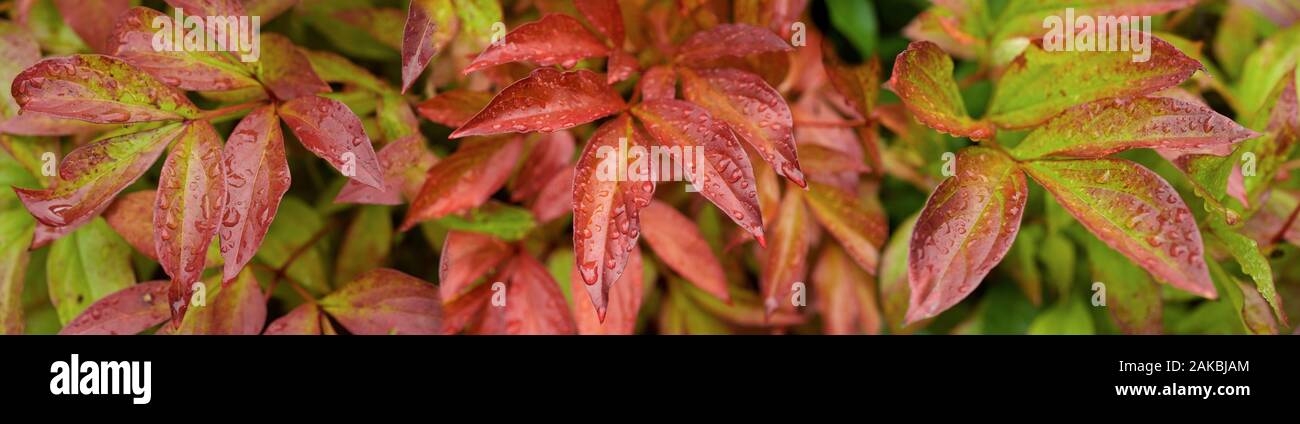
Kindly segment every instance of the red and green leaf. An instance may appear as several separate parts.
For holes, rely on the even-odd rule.
[[[53,243],[50,248],[46,268],[49,297],[58,315],[60,322],[67,323],[87,309],[92,303],[104,297],[133,285],[136,281],[131,265],[131,251],[129,246],[109,228],[103,219],[95,218],[86,225]]]
[[[1019,229],[1028,195],[1026,178],[1011,159],[992,149],[973,147],[962,150],[957,156],[956,175],[944,180],[931,195],[920,215],[912,233],[908,256],[908,279],[911,292],[906,321],[910,323],[935,316],[968,296],[1007,253]]]
[[[171,19],[166,14],[144,7],[135,7],[126,12],[119,20],[111,39],[114,44],[113,55],[156,77],[164,83],[186,90],[205,91],[222,91],[259,86],[257,80],[253,78],[252,71],[236,55],[227,52],[193,51],[177,48],[159,50],[154,47],[156,39],[160,39],[165,47],[185,40],[174,40],[172,31],[160,30],[153,25],[156,19]]]
[[[210,284],[211,288],[206,295],[208,305],[189,308],[182,322],[173,334],[244,335],[257,335],[261,333],[266,320],[267,313],[266,302],[259,284],[251,270],[244,270],[228,283],[218,284],[214,281]]]
[[[332,331],[328,319],[315,303],[305,303],[295,308],[286,315],[277,319],[266,327],[263,335],[322,335],[326,329]]]
[[[147,282],[131,285],[104,297],[88,307],[85,311],[69,322],[58,332],[62,335],[130,335],[137,334],[162,323],[170,317],[171,312],[167,305],[167,291],[171,282],[163,280]]]
[[[875,278],[867,273],[851,259],[837,245],[826,245],[819,257],[810,277],[814,289],[817,294],[817,308],[824,318],[826,334],[879,334],[883,320],[876,299]]]
[[[332,316],[352,334],[367,335],[405,334],[427,335],[439,334],[442,327],[442,311],[437,289],[433,285],[403,273],[389,269],[376,269],[321,300],[318,305]]]
[[[169,87],[153,77],[117,58],[95,55],[79,55],[46,59],[26,69],[15,78],[13,85],[13,97],[24,111],[42,112],[58,117],[105,124],[178,120],[197,117],[200,111],[181,93]]]
[[[1173,286],[1207,298],[1214,298],[1216,293],[1206,267],[1201,236],[1194,217],[1176,191],[1163,179],[1153,172],[1135,163],[1118,159],[1094,159],[1096,160],[1036,161],[1026,163],[1024,169],[1057,199],[1076,219],[1110,247],[1118,251],[1162,281]]]
[[[195,121],[187,126],[164,163],[160,178],[153,219],[155,231],[155,247],[160,264],[173,281],[169,294],[174,320],[179,322],[185,314],[192,284],[200,281],[208,249],[222,221],[222,208],[225,202],[226,186],[220,136],[207,121]]]
[[[1157,148],[1188,154],[1215,154],[1221,156],[1229,154],[1234,143],[1257,136],[1254,132],[1202,105],[1166,97],[1140,97],[1127,99],[1118,98],[1101,100],[1072,108],[1033,131],[1009,153],[1021,160],[1055,156],[1087,158],[1097,158],[1133,148]]]
[[[888,231],[887,220],[883,210],[869,208],[854,195],[835,187],[816,182],[812,182],[805,198],[814,218],[840,243],[855,262],[870,274],[875,275],[879,262],[880,250],[884,245]]]
[[[314,71],[309,60],[290,39],[278,34],[268,33],[261,36],[260,59],[254,64],[254,74],[257,78],[276,99],[283,101],[290,101],[305,97],[310,98],[317,94],[330,92],[331,88]]]
[[[564,72],[551,68],[539,68],[527,77],[512,84],[501,91],[489,104],[451,134],[450,138],[518,132],[549,132],[575,127],[618,112],[626,108],[626,104],[615,90],[609,86],[599,74],[584,70]]]
[[[409,5],[402,42],[402,93],[406,92],[429,64],[432,58],[441,51],[458,31],[459,23],[451,0],[412,0]]]
[[[418,135],[411,135],[393,141],[381,148],[377,155],[380,163],[384,170],[384,189],[380,190],[350,179],[345,184],[335,199],[335,203],[349,203],[395,205],[402,203],[403,197],[414,200],[424,183],[427,172],[439,159],[427,148],[422,137]]]
[[[899,54],[891,77],[887,84],[899,97],[916,118],[928,126],[941,132],[977,140],[986,140],[993,136],[994,128],[986,122],[975,121],[968,114],[956,82],[953,78],[953,63],[950,57],[935,44],[927,41],[918,41],[910,44],[907,50]]]

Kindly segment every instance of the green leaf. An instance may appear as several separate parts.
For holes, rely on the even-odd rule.
[[[994,130],[990,124],[975,121],[968,115],[956,82],[953,78],[953,61],[937,44],[926,41],[912,42],[896,60],[891,78],[886,84],[888,88],[895,92],[919,121],[938,131],[956,136],[980,140],[991,138]]]
[[[266,321],[266,301],[260,286],[251,269],[246,268],[232,281],[223,284],[220,277],[215,276],[207,281],[206,305],[190,305],[180,326],[173,334],[259,335]]]
[[[1064,298],[1058,303],[1041,312],[1032,322],[1028,330],[1028,334],[1033,335],[1091,335],[1095,333],[1094,325],[1086,303],[1082,299],[1072,297]]]
[[[282,269],[291,258],[295,261],[287,267],[286,275],[295,282],[314,294],[320,295],[329,292],[330,285],[325,273],[325,259],[316,245],[318,233],[324,229],[324,223],[320,215],[304,202],[294,197],[285,197],[281,203],[276,216],[255,258],[275,269]]]
[[[1076,248],[1063,233],[1051,232],[1046,235],[1037,249],[1038,258],[1044,266],[1047,282],[1056,288],[1059,293],[1068,293],[1073,285],[1075,275],[1076,257]]]
[[[345,233],[336,261],[334,282],[339,286],[354,279],[363,273],[382,266],[391,249],[393,228],[391,213],[391,207],[374,205],[364,205],[359,208],[355,217]]]
[[[102,218],[96,217],[86,225],[53,243],[47,265],[49,295],[58,312],[60,322],[66,324],[98,299],[130,286],[136,282],[130,263],[131,247],[112,230]]]
[[[1211,228],[1214,235],[1226,246],[1228,251],[1236,260],[1244,272],[1252,277],[1259,293],[1267,302],[1279,320],[1286,322],[1285,313],[1282,309],[1281,300],[1274,284],[1273,273],[1269,261],[1259,249],[1256,241],[1216,221],[1211,221]]]
[[[502,203],[491,202],[486,205],[472,210],[465,216],[452,215],[441,218],[437,222],[447,228],[454,230],[468,231],[488,234],[509,241],[520,240],[536,226],[535,220],[528,209]]]
[[[1241,78],[1236,89],[1239,107],[1239,119],[1249,125],[1263,118],[1260,113],[1268,106],[1266,102],[1279,84],[1285,85],[1284,78],[1295,66],[1300,55],[1300,26],[1292,26],[1286,30],[1275,34],[1253,51],[1244,64]],[[1255,124],[1250,127],[1260,129]]]
[[[1036,306],[1042,304],[1042,276],[1035,258],[1035,253],[1040,247],[1044,234],[1044,227],[1039,223],[1023,225],[1007,256],[1000,265],[1010,274],[1027,298]]]
[[[1133,15],[1149,17],[1184,8],[1195,4],[1197,0],[1049,0],[1027,1],[1012,0],[1006,2],[1006,6],[993,26],[996,30],[993,40],[1000,40],[1012,37],[1040,37],[1046,33],[1045,22],[1052,16],[1056,16],[1064,21],[1067,9],[1073,11],[1073,16],[1126,16]],[[1133,28],[1133,29],[1147,31],[1147,28]]]
[[[1159,288],[1146,272],[1093,236],[1077,230],[1078,239],[1084,244],[1094,281],[1104,284],[1106,308],[1116,325],[1124,332],[1130,334],[1158,334],[1162,332],[1162,300]]]
[[[857,0],[828,0],[826,4],[829,10],[832,25],[849,40],[863,57],[875,56],[878,34],[878,25],[874,8],[872,2]]]
[[[1001,127],[1016,129],[1031,127],[1046,121],[1074,106],[1105,98],[1141,96],[1174,86],[1189,78],[1197,70],[1202,68],[1200,63],[1184,54],[1167,42],[1151,35],[1148,61],[1135,63],[1132,51],[1047,51],[1040,44],[1031,44],[1022,55],[1010,64],[997,84],[985,118]]]
[[[22,295],[25,282],[25,277],[30,256],[28,248],[34,233],[35,221],[24,210],[7,210],[0,213],[0,233],[5,235],[0,241],[0,335],[22,334],[24,329]]]
[[[374,75],[366,69],[333,52],[300,49],[307,58],[316,74],[325,81],[335,83],[342,83],[354,85],[376,93],[387,93],[396,91],[388,83]]]

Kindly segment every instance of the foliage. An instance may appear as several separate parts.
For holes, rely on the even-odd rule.
[[[293,334],[1280,333],[1294,330],[1287,318],[1299,296],[1300,192],[1294,146],[1300,134],[1296,63],[1300,53],[1300,3],[1210,0],[1017,1],[595,0],[20,0],[0,2],[0,92],[0,182],[14,189],[0,193],[0,327],[4,333],[121,334]],[[1149,41],[1146,61],[1129,51],[1057,50],[1041,24],[1068,9],[1077,15],[1154,16],[1150,33],[1122,33]],[[192,18],[259,16],[259,43],[204,49],[193,38],[220,38],[219,25],[157,29],[181,11]]]

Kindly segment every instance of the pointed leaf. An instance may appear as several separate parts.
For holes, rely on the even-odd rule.
[[[609,294],[607,314],[602,322],[586,296],[578,296],[574,298],[573,313],[579,335],[630,335],[634,333],[643,297],[643,264],[639,249],[634,248],[628,258],[626,270],[613,286]],[[586,285],[575,270],[570,277],[571,289],[575,293]]]
[[[834,245],[828,245],[823,250],[812,272],[811,278],[814,289],[818,296],[817,306],[825,321],[825,333],[830,334],[879,334],[882,321],[881,314],[876,302],[875,279],[866,273],[847,256],[843,250]]]
[[[1156,148],[1174,150],[1184,153],[1214,154],[1225,155],[1231,151],[1231,144],[1258,135],[1205,106],[1165,97],[1141,97],[1129,99],[1106,99],[1074,107],[1036,129],[1011,151],[1012,155],[1021,160],[1052,156],[1095,158],[1134,148]]]
[[[489,312],[499,321],[505,334],[522,335],[549,335],[572,334],[576,332],[576,325],[560,287],[542,264],[525,252],[511,259],[504,274],[508,282],[506,302],[504,308],[490,306]]]
[[[607,75],[606,80],[607,84],[614,84],[618,82],[626,80],[639,69],[639,63],[637,58],[631,54],[621,50],[613,50],[610,54],[606,69]]]
[[[462,89],[457,89],[441,93],[419,105],[418,110],[421,115],[434,122],[448,127],[455,128],[462,126],[478,113],[486,107],[493,98],[492,93]]]
[[[359,118],[344,104],[337,100],[316,96],[305,96],[282,104],[279,108],[280,116],[307,149],[328,162],[345,175],[358,182],[379,189],[383,189],[383,173],[370,140],[365,131]]]
[[[683,92],[687,100],[706,109],[713,117],[727,125],[737,137],[747,142],[780,174],[803,188],[807,185],[799,165],[793,133],[793,118],[789,107],[780,93],[754,74],[734,69],[702,69],[694,71],[684,68],[679,71],[683,82]]]
[[[86,145],[69,153],[60,165],[59,178],[50,189],[38,190],[15,188],[15,192],[35,218],[46,225],[58,227],[77,222],[106,208],[113,197],[137,179],[150,168],[171,141],[184,131],[185,126],[175,123],[154,129],[103,140]]]
[[[59,331],[59,335],[133,335],[162,323],[170,317],[170,311],[167,305],[166,297],[170,281],[149,281],[131,285],[115,292],[97,301],[70,322]]]
[[[226,196],[222,211],[220,234],[222,256],[225,260],[222,278],[228,281],[236,277],[241,269],[254,257],[275,215],[284,194],[290,186],[291,178],[285,154],[281,129],[273,106],[267,105],[254,110],[241,121],[232,132],[223,150]]]
[[[189,299],[192,284],[200,281],[208,249],[222,222],[222,208],[225,202],[226,186],[220,134],[206,121],[195,121],[188,125],[164,163],[160,178],[153,220],[155,231],[155,246],[161,266],[173,280],[169,298],[172,306],[173,320],[178,322],[183,318]]]
[[[1283,309],[1282,301],[1275,286],[1272,268],[1267,258],[1262,252],[1255,241],[1216,221],[1211,221],[1211,227],[1214,235],[1221,241],[1246,274],[1251,276],[1259,294],[1271,308],[1275,316],[1284,324],[1287,320],[1286,315]]]
[[[653,201],[642,212],[641,218],[643,233],[647,243],[661,261],[692,284],[715,297],[724,301],[730,301],[726,277],[719,261],[695,223],[670,206],[658,201]]]
[[[501,43],[490,45],[464,70],[464,74],[507,63],[524,61],[534,63],[540,66],[560,65],[567,68],[572,67],[581,59],[608,54],[609,48],[596,37],[586,30],[577,19],[563,14],[547,14],[537,21],[524,24],[506,34]]]
[[[937,315],[968,296],[1008,251],[1017,234],[1028,195],[1025,176],[1008,157],[992,149],[974,147],[961,150],[957,158],[956,175],[944,180],[931,195],[920,215],[912,233],[908,257],[908,278],[911,292],[906,321],[910,323]]]
[[[950,57],[935,44],[927,41],[918,41],[910,44],[907,50],[899,54],[887,86],[894,91],[917,119],[935,130],[960,137],[968,137],[974,140],[984,140],[992,137],[994,129],[988,123],[975,121],[968,115],[956,82],[953,78],[953,63]]]
[[[671,100],[660,100],[643,103],[633,108],[633,112],[645,125],[647,130],[661,145],[672,147],[703,149],[703,162],[687,160],[683,171],[685,176],[701,193],[762,244],[765,244],[761,215],[759,209],[754,174],[747,155],[731,131],[702,108],[683,101]],[[696,150],[695,157],[702,156]]]
[[[451,0],[415,0],[410,2],[403,35],[402,48],[402,92],[405,93],[428,65],[433,56],[439,53],[458,31],[459,21],[456,17],[456,11],[453,7]]]
[[[113,28],[118,16],[130,8],[131,0],[101,0],[93,1],[69,0],[55,0],[54,2],[65,21],[79,37],[99,53],[109,54],[113,52]]]
[[[121,16],[111,38],[114,47],[112,54],[123,59],[138,68],[156,77],[166,84],[186,90],[203,91],[222,91],[259,86],[249,69],[236,54],[220,51],[191,51],[181,48],[167,48],[185,40],[175,40],[170,26],[159,29],[153,25],[160,18],[173,25],[172,18],[157,11],[144,7],[134,7]],[[155,49],[155,43],[160,43],[162,50]]]
[[[442,247],[439,268],[439,293],[445,304],[458,299],[471,285],[513,254],[513,248],[495,237],[472,232],[452,231],[447,234]]]
[[[1046,51],[1040,43],[1032,43],[1023,54],[1011,63],[999,81],[989,104],[986,118],[1001,127],[1014,129],[1030,127],[1046,121],[1074,106],[1109,97],[1135,97],[1155,92],[1177,85],[1203,67],[1200,63],[1184,54],[1170,43],[1143,33],[1149,40],[1149,61],[1136,62],[1131,51]]]
[[[50,248],[47,266],[49,297],[59,317],[60,322],[67,323],[80,314],[94,302],[108,295],[133,285],[136,281],[130,262],[131,250],[124,240],[115,234],[101,218],[95,218],[85,226],[54,242]]]
[[[807,274],[809,258],[810,238],[809,234],[812,230],[801,190],[787,189],[781,204],[774,227],[773,244],[766,251],[767,256],[763,270],[762,288],[765,313],[770,316],[788,300],[794,284],[804,282]]]
[[[851,194],[832,186],[812,181],[805,197],[812,215],[845,249],[855,262],[870,274],[875,275],[879,260],[880,250],[884,245],[888,231],[886,217],[881,210],[870,210]]]
[[[438,334],[442,327],[442,311],[437,289],[433,285],[403,273],[389,269],[375,269],[320,301],[320,306],[353,334],[364,335],[409,334]]]
[[[1163,179],[1153,172],[1135,163],[1118,159],[1028,162],[1024,169],[1056,198],[1058,202],[1097,237],[1163,282],[1204,297],[1214,298],[1216,293],[1206,268],[1201,237],[1194,218],[1176,191]]]
[[[172,334],[229,335],[257,335],[261,333],[266,320],[267,311],[265,299],[259,283],[251,271],[246,269],[229,283],[219,284],[214,281],[207,285],[211,288],[206,294],[207,305],[200,307],[196,306],[188,309],[180,327]]]
[[[674,69],[668,66],[659,65],[651,68],[644,74],[638,84],[638,88],[641,93],[643,103],[658,100],[670,100],[675,99],[677,78]]]
[[[464,142],[456,152],[442,160],[429,169],[427,178],[419,194],[413,201],[401,228],[402,232],[423,221],[438,218],[479,206],[504,185],[519,158],[522,148],[522,141],[515,137],[480,139]]]
[[[574,5],[590,24],[607,37],[616,47],[621,46],[624,40],[624,32],[623,15],[617,0],[575,0]]]
[[[391,142],[380,149],[377,155],[384,172],[384,190],[382,191],[350,179],[345,184],[335,199],[335,203],[351,203],[393,205],[401,204],[403,197],[414,200],[425,180],[427,171],[439,161],[424,143],[424,139],[418,135],[410,135]]]
[[[331,88],[315,73],[308,58],[287,38],[278,34],[269,33],[261,35],[261,51],[259,60],[254,65],[254,75],[278,100],[289,101],[304,97],[313,97],[317,94],[330,92]]]
[[[24,111],[44,112],[57,117],[68,118],[103,124],[178,120],[197,117],[200,112],[184,95],[151,76],[119,59],[106,56],[90,55],[80,55],[46,59],[25,70],[16,77],[13,84],[13,97]]]
[[[881,67],[879,59],[873,55],[867,62],[855,65],[844,62],[834,51],[832,43],[822,41],[822,63],[829,81],[834,89],[845,98],[854,111],[862,118],[870,118],[878,100],[880,88],[880,77]]]
[[[509,186],[511,193],[511,200],[518,201],[531,198],[538,194],[551,177],[569,165],[574,155],[574,135],[568,131],[558,131],[545,135],[535,141],[521,168]]]
[[[626,106],[619,94],[606,84],[601,75],[585,70],[563,72],[550,68],[539,68],[527,77],[516,82],[505,88],[483,109],[467,122],[451,134],[450,138],[518,132],[549,132],[573,127],[622,111]]]
[[[709,29],[695,33],[678,47],[676,63],[689,64],[723,57],[734,56],[741,57],[760,53],[793,51],[792,47],[770,30],[743,24],[721,24]]]
[[[323,320],[327,320],[317,305],[310,303],[305,303],[293,309],[288,314],[267,325],[264,335],[322,335]]]

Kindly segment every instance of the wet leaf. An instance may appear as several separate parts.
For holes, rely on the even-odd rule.
[[[37,220],[47,225],[57,227],[80,222],[106,208],[114,196],[136,180],[149,169],[170,142],[183,132],[185,127],[176,122],[154,129],[106,139],[86,145],[69,153],[59,167],[59,178],[50,189],[38,190],[15,188],[18,197]]]
[[[634,248],[628,257],[626,270],[613,286],[609,293],[607,313],[602,321],[595,311],[589,297],[578,295],[573,300],[573,314],[579,335],[631,335],[635,331],[638,313],[641,307],[643,296],[643,264],[639,248]],[[570,278],[571,290],[577,294],[585,285],[575,268]]]
[[[785,41],[769,30],[743,24],[721,24],[709,29],[696,33],[680,44],[675,59],[677,63],[687,65],[708,60],[731,56],[739,57],[768,52],[784,52],[794,50]]]
[[[383,190],[383,173],[370,140],[364,129],[360,120],[348,107],[338,100],[315,96],[307,96],[292,100],[279,106],[279,115],[307,149],[328,162],[345,175],[362,184]]]
[[[292,182],[285,154],[283,135],[273,106],[264,106],[253,111],[238,124],[231,134],[223,150],[226,198],[221,213],[220,239],[222,256],[225,260],[222,277],[226,280],[232,280],[247,263],[253,259],[275,216],[281,200]]]
[[[405,231],[421,221],[439,218],[482,205],[489,197],[504,185],[520,155],[522,148],[522,141],[515,137],[478,139],[463,142],[459,149],[429,169],[427,178],[417,197],[413,201],[400,230]]]
[[[187,126],[164,163],[160,177],[153,218],[155,233],[155,247],[160,264],[174,282],[168,296],[172,306],[173,320],[180,323],[188,304],[192,284],[200,281],[208,249],[222,222],[222,211],[226,196],[226,185],[220,136],[207,121],[195,121]]]
[[[636,57],[622,50],[613,50],[610,54],[607,64],[607,76],[606,80],[607,84],[613,84],[628,79],[638,70],[640,66]]]
[[[894,91],[917,119],[935,130],[960,137],[968,137],[974,140],[984,140],[992,137],[994,130],[988,123],[975,121],[967,114],[966,107],[953,75],[953,64],[951,58],[935,44],[927,41],[918,41],[910,44],[907,50],[899,55],[887,86]]]
[[[564,72],[551,68],[539,68],[527,77],[512,84],[497,94],[487,106],[451,134],[450,138],[518,132],[550,132],[573,127],[622,111],[626,106],[619,94],[611,88],[599,74],[584,70]]]
[[[827,245],[823,250],[811,274],[811,280],[817,296],[817,306],[825,321],[825,330],[827,334],[879,334],[883,322],[876,298],[875,279],[852,261],[843,250],[834,245]]]
[[[1102,241],[1151,273],[1158,280],[1207,298],[1214,298],[1216,294],[1205,265],[1202,241],[1194,218],[1176,191],[1155,173],[1134,163],[1118,159],[1028,162],[1024,169],[1055,197],[1060,204]]]
[[[884,245],[888,231],[886,217],[882,210],[872,210],[868,208],[853,195],[838,188],[816,182],[812,182],[805,198],[812,215],[845,249],[853,260],[871,275],[875,275],[878,266],[880,250]]]
[[[287,38],[278,34],[268,33],[261,36],[261,51],[259,60],[254,64],[254,74],[275,98],[282,101],[291,101],[303,97],[312,98],[317,94],[330,92],[331,88],[314,72],[310,60]]]
[[[586,18],[589,23],[609,39],[615,47],[621,46],[624,40],[624,27],[622,11],[617,0],[575,0],[574,5],[581,14]]]
[[[682,148],[682,158],[688,156],[685,152],[688,147],[695,159],[684,161],[691,166],[683,165],[682,176],[699,189],[701,194],[715,204],[734,221],[758,240],[760,244],[765,244],[753,170],[746,154],[731,131],[702,108],[683,101],[671,100],[660,100],[652,102],[645,102],[633,108],[633,112],[644,124],[646,129],[657,141],[659,145],[671,148]]]
[[[985,118],[1003,128],[1026,128],[1046,121],[1074,106],[1104,98],[1141,96],[1175,86],[1190,77],[1203,66],[1167,42],[1156,37],[1150,36],[1149,61],[1136,62],[1131,51],[1047,51],[1039,44],[1031,44],[1022,55],[1011,63],[997,84]]]
[[[913,231],[908,254],[908,277],[911,292],[906,321],[911,323],[938,315],[969,295],[1008,251],[1019,229],[1028,195],[1027,184],[1023,174],[1010,159],[1000,152],[984,148],[967,148],[958,153],[956,168],[957,174],[944,180],[931,195],[920,215]]]
[[[630,117],[623,114],[599,127],[587,143],[578,160],[573,181],[573,242],[576,265],[599,318],[605,317],[608,295],[613,284],[618,281],[641,232],[641,210],[649,205],[654,193],[655,182],[639,174],[633,174],[631,153],[634,147],[649,148],[649,140],[638,130]]]
[[[46,59],[25,70],[13,80],[13,97],[23,110],[47,113],[54,116],[104,124],[179,120],[199,116],[199,110],[181,93],[167,86],[153,77],[117,58],[95,55],[79,55]]]
[[[807,185],[798,161],[793,133],[793,118],[789,107],[780,93],[754,74],[734,69],[703,69],[694,71],[684,68],[679,73],[682,77],[684,95],[687,100],[708,110],[710,115],[726,124],[739,138],[747,142],[780,174],[803,188]]]
[[[457,89],[441,93],[419,105],[418,110],[421,115],[434,122],[448,127],[455,128],[462,126],[478,113],[486,107],[493,98],[492,93],[462,89]]]
[[[384,170],[384,190],[382,191],[349,179],[334,200],[337,203],[351,203],[393,205],[401,204],[403,197],[414,200],[424,182],[427,171],[439,160],[428,149],[419,135],[410,135],[391,142],[383,147],[377,154],[380,163]]]
[[[569,69],[585,58],[608,55],[610,49],[596,37],[586,30],[578,19],[562,14],[547,14],[537,21],[526,23],[507,33],[501,43],[490,45],[464,70],[464,74],[511,62],[530,62],[541,66],[560,65]]]
[[[438,334],[442,327],[442,310],[437,289],[431,284],[395,270],[380,268],[364,274],[358,279],[320,301],[320,307],[330,314],[352,334],[367,335],[408,334]]]
[[[650,68],[642,77],[638,84],[638,88],[641,93],[643,103],[658,100],[675,100],[677,77],[672,67],[660,65]]]
[[[450,231],[446,237],[441,253],[439,268],[439,291],[444,303],[450,303],[455,300],[475,282],[511,256],[514,250],[504,242],[492,236],[472,232]]]
[[[58,313],[60,323],[67,323],[80,314],[95,301],[134,284],[136,280],[130,265],[130,248],[125,241],[115,234],[101,218],[95,218],[83,227],[56,241],[51,245],[47,266],[49,297]]]
[[[451,0],[413,0],[409,5],[402,42],[402,92],[405,93],[428,65],[431,59],[440,52],[458,31],[459,23]]]
[[[504,307],[489,306],[485,327],[505,334],[520,335],[553,335],[572,334],[576,332],[576,325],[560,287],[541,263],[524,252],[515,256],[506,266],[506,270],[501,273],[506,277],[494,281],[507,281],[506,295]]]
[[[252,271],[246,269],[229,282],[220,284],[213,280],[206,284],[209,288],[206,294],[207,305],[201,307],[193,306],[188,309],[180,326],[173,334],[230,335],[256,335],[261,333],[267,317],[266,301],[260,286]]]
[[[1215,154],[1223,156],[1231,152],[1231,146],[1239,141],[1256,137],[1256,134],[1206,106],[1166,97],[1140,97],[1129,99],[1106,99],[1074,107],[1036,129],[1011,151],[1012,155],[1021,160],[1053,156],[1096,158],[1134,148],[1160,148],[1187,154]]]
[[[59,331],[59,335],[130,335],[137,334],[162,323],[168,319],[171,313],[166,300],[170,282],[165,280],[146,282],[127,286],[100,299],[71,321]]]
[[[1275,286],[1273,272],[1267,257],[1263,254],[1255,241],[1216,221],[1211,221],[1211,228],[1214,235],[1226,246],[1228,251],[1241,267],[1244,272],[1254,280],[1259,296],[1263,298],[1271,308],[1276,317],[1284,324],[1287,320],[1286,315],[1283,309],[1282,301]]]
[[[164,19],[171,23],[171,17],[155,10],[143,7],[134,7],[122,15],[111,37],[112,47],[111,53],[168,84],[185,90],[204,91],[222,91],[259,86],[250,69],[236,53],[217,51],[193,51],[183,48],[184,39],[175,39],[170,26],[159,29],[153,25],[156,20]],[[154,47],[158,42],[163,49],[159,50]]]
[[[695,286],[715,297],[724,301],[730,301],[726,276],[718,259],[695,223],[672,207],[659,201],[653,201],[642,211],[641,222],[646,242],[664,264]]]

